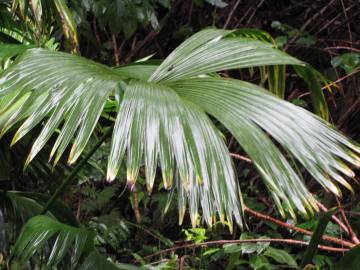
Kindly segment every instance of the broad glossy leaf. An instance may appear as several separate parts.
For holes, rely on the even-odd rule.
[[[282,65],[274,65],[268,66],[260,67],[261,83],[263,84],[267,79],[268,90],[280,98],[285,99],[285,92],[286,70],[286,66]],[[239,29],[230,35],[235,37],[240,36],[262,41],[267,42],[273,45],[277,44],[271,36],[271,35],[264,31],[257,29],[249,29],[243,28],[245,29]],[[253,70],[253,67],[250,67],[250,70]]]
[[[53,156],[58,151],[56,158],[57,162],[77,130],[76,136],[69,159],[70,162],[74,162],[82,152],[100,116],[103,107],[110,95],[118,86],[121,76],[112,69],[83,58],[68,54],[39,49],[32,49],[27,51],[17,59],[16,64],[5,71],[0,81],[1,107],[3,111],[10,110],[17,106],[18,108],[12,115],[3,128],[3,133],[25,117],[25,121],[18,130],[14,138],[13,143],[17,141],[50,114],[50,118],[34,145],[27,161],[30,162],[51,136],[63,120],[65,123],[52,151]],[[20,105],[14,102],[21,101]],[[42,71],[45,67],[47,72]]]
[[[289,266],[290,268],[294,268],[297,269],[298,267],[298,265],[293,257],[286,251],[285,250],[271,247],[268,247],[264,253],[264,256],[271,258],[277,262],[281,264],[285,264]]]
[[[351,151],[360,152],[359,147],[347,139],[323,120],[309,112],[288,102],[279,99],[257,86],[241,81],[229,79],[203,78],[195,78],[168,84],[182,97],[196,104],[222,122],[233,134],[240,144],[249,155],[259,171],[279,208],[282,209],[282,201],[291,210],[294,206],[305,214],[307,210],[318,209],[311,195],[307,190],[302,180],[280,151],[275,146],[264,132],[265,131],[281,144],[298,161],[303,165],[322,186],[336,194],[341,195],[340,190],[335,183],[337,182],[351,189],[349,185],[342,175],[353,177],[354,173],[343,161],[359,167],[359,157]]]
[[[3,123],[2,133],[21,123],[12,143],[14,143],[27,134],[36,126],[42,124],[42,129],[33,146],[26,163],[31,161],[53,135],[59,133],[50,154],[56,164],[72,141],[69,162],[73,163],[81,155],[97,123],[106,104],[112,103],[117,113],[107,174],[110,181],[116,177],[122,161],[126,160],[128,181],[133,185],[138,177],[140,167],[144,165],[148,190],[152,189],[157,167],[161,167],[164,187],[177,189],[180,223],[188,204],[193,225],[197,224],[200,207],[205,220],[209,225],[213,224],[215,214],[219,215],[221,221],[236,219],[240,223],[241,210],[240,205],[241,197],[228,151],[217,130],[205,112],[212,114],[228,128],[253,160],[281,211],[284,207],[294,215],[294,208],[305,214],[317,208],[301,178],[266,133],[272,136],[326,188],[339,195],[339,190],[331,178],[350,188],[340,174],[352,176],[352,172],[340,159],[358,166],[359,159],[350,149],[358,152],[358,148],[320,119],[300,108],[278,99],[254,85],[220,78],[194,78],[203,74],[234,68],[292,64],[305,69],[304,63],[277,50],[270,44],[246,38],[230,37],[233,31],[209,29],[194,35],[178,47],[154,72],[149,79],[145,82],[155,67],[144,63],[138,65],[138,75],[131,65],[114,69],[77,56],[40,49],[30,49],[18,58],[15,64],[5,71],[0,79],[0,124]]]
[[[247,38],[239,37],[225,37],[233,31],[211,29],[200,32],[191,37],[170,54],[168,58],[164,61],[154,73],[149,81],[159,82],[160,81],[173,81],[177,80],[229,69],[281,64],[302,65],[306,64],[274,48],[272,44],[267,43]]]
[[[73,227],[59,222],[48,216],[36,216],[29,220],[24,226],[16,242],[11,255],[12,269],[22,269],[28,262],[31,257],[37,252],[41,252],[47,243],[48,245],[48,254],[43,258],[46,258],[45,265],[45,269],[52,269],[63,260],[65,256],[69,257],[68,264],[69,269],[76,265],[82,255],[90,252],[93,248],[93,233],[85,229]],[[54,239],[54,242],[48,242],[53,239]]]
[[[325,119],[328,119],[328,108],[321,88],[318,83],[321,80],[309,65],[277,49],[275,45],[270,43],[248,38],[236,36],[237,31],[229,30],[207,29],[197,33],[185,41],[168,56],[148,80],[153,82],[168,81],[174,81],[193,77],[219,71],[241,68],[247,68],[280,65],[292,65],[304,75],[303,77],[307,82],[312,92],[315,111]],[[278,78],[272,76],[271,87],[278,87],[278,89],[269,89],[282,96],[284,89],[284,71],[278,73]],[[254,32],[256,39],[260,38],[269,41],[264,36]],[[243,32],[239,31],[238,35],[250,35]]]
[[[179,193],[179,206],[181,214],[185,212],[185,197],[188,200],[191,218],[194,226],[198,216],[198,207],[202,207],[205,220],[210,226],[213,222],[213,213],[218,212],[222,220],[225,215],[228,219],[232,219],[231,212],[235,215],[237,222],[240,223],[240,213],[239,190],[235,180],[233,168],[226,147],[219,134],[205,113],[191,103],[183,102],[172,89],[157,84],[135,82],[128,85],[116,120],[108,167],[108,180],[114,179],[118,172],[127,149],[127,178],[131,185],[136,181],[140,166],[144,158],[147,186],[150,193],[153,186],[157,164],[159,163],[162,170],[163,179],[165,188],[171,188],[174,180]],[[175,163],[178,173],[174,179],[174,167]]]

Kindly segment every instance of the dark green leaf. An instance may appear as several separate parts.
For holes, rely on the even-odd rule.
[[[46,259],[46,268],[51,269],[61,262],[65,256],[69,256],[68,265],[72,267],[77,264],[82,255],[92,252],[93,246],[94,233],[85,229],[73,227],[59,222],[48,216],[35,216],[28,221],[24,226],[16,242],[11,254],[13,268],[16,269],[24,267],[35,253],[42,251],[46,244],[48,244],[49,252],[45,257]],[[51,239],[55,239],[55,242],[51,243]]]
[[[360,269],[360,245],[358,245],[346,253],[345,254],[338,263],[335,268],[337,270],[356,270]]]
[[[339,67],[345,70],[345,72],[349,74],[350,73],[354,71],[357,67],[360,67],[360,54],[358,53],[346,53],[339,56],[332,58],[331,63],[333,67]]]
[[[319,245],[321,241],[321,238],[324,233],[327,226],[330,220],[336,209],[331,209],[333,210],[330,210],[324,214],[322,216],[319,220],[315,230],[311,238],[309,245],[306,250],[300,266],[301,270],[302,269],[307,265],[311,263],[313,258],[316,254]]]
[[[264,253],[264,256],[271,258],[277,262],[281,264],[285,264],[289,266],[291,268],[298,268],[298,266],[294,258],[286,251],[282,249],[272,248],[274,247],[268,247]]]

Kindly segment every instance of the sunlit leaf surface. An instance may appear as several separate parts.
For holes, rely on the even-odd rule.
[[[249,38],[239,37],[233,31],[210,29],[197,33],[182,44],[161,63],[141,63],[114,69],[77,56],[40,49],[31,49],[22,54],[0,77],[0,122],[3,134],[19,124],[13,140],[14,144],[36,126],[41,125],[41,130],[34,143],[26,163],[30,162],[53,136],[57,135],[50,155],[55,165],[70,146],[69,163],[74,163],[84,150],[107,104],[113,104],[115,121],[108,164],[107,178],[112,181],[118,174],[122,161],[126,162],[129,187],[134,185],[140,172],[140,167],[144,167],[147,189],[151,192],[159,167],[165,188],[176,190],[178,197],[180,223],[188,207],[193,225],[197,224],[201,214],[207,224],[212,225],[217,219],[232,221],[233,217],[241,225],[241,197],[238,183],[228,151],[220,133],[211,121],[208,114],[218,119],[234,136],[253,161],[264,181],[278,208],[283,214],[287,211],[295,216],[296,209],[305,215],[317,209],[296,165],[302,165],[323,187],[338,195],[342,194],[336,183],[352,188],[342,175],[353,177],[353,172],[345,163],[359,166],[359,159],[355,152],[359,152],[359,148],[332,128],[327,122],[307,111],[279,99],[256,85],[219,77],[209,79],[208,74],[224,70],[280,65],[294,65],[308,82],[317,97],[314,107],[326,114],[326,103],[315,72],[304,63],[276,49],[272,44]],[[277,79],[278,83],[272,83],[272,92],[283,91],[283,79]],[[278,142],[281,148],[274,144],[273,139]]]

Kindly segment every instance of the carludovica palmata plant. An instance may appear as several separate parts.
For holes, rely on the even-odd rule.
[[[107,108],[115,106],[116,118],[113,129],[107,172],[107,180],[115,180],[124,159],[127,167],[127,180],[131,186],[136,182],[141,165],[145,168],[147,190],[151,193],[156,175],[157,167],[161,168],[162,179],[165,188],[175,190],[178,196],[179,218],[181,222],[188,206],[192,223],[196,225],[201,211],[203,219],[208,225],[213,225],[217,218],[232,225],[233,219],[242,226],[242,200],[237,177],[227,148],[220,132],[211,120],[215,118],[230,132],[248,155],[262,178],[281,214],[290,213],[293,217],[297,212],[307,216],[317,210],[315,200],[307,188],[296,164],[302,165],[323,188],[341,197],[339,185],[352,189],[345,177],[355,176],[349,166],[359,166],[359,147],[337,131],[326,121],[327,109],[318,74],[307,64],[279,50],[271,43],[244,36],[241,31],[206,29],[195,34],[180,45],[159,65],[146,62],[112,68],[75,55],[38,48],[29,49],[22,53],[9,68],[4,71],[0,80],[0,121],[3,134],[20,124],[13,138],[12,144],[16,143],[36,126],[41,125],[41,131],[33,144],[25,164],[30,162],[48,142],[53,135],[57,136],[49,156],[55,165],[71,144],[68,163],[75,163],[83,152],[100,118],[109,114]],[[313,103],[315,110],[322,118],[302,108],[285,101],[256,85],[240,80],[222,77],[216,72],[244,68],[282,67],[289,64],[308,82],[314,98]],[[273,140],[283,148],[278,148]]]

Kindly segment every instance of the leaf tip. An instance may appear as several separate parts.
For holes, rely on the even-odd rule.
[[[185,214],[185,209],[186,208],[182,207],[178,209],[179,213],[179,226],[181,226],[183,222]]]
[[[192,227],[192,228],[196,228],[197,226],[198,214],[196,213],[192,213],[190,216]]]
[[[10,144],[10,147],[12,147],[18,142],[19,138],[18,134],[16,133],[13,138]]]
[[[111,182],[113,182],[116,176],[116,174],[112,171],[108,171],[107,174],[106,181],[110,183]]]

